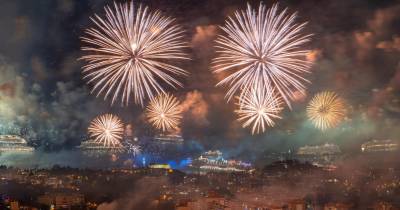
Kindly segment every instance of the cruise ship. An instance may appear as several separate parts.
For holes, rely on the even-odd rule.
[[[34,148],[30,146],[27,145],[27,141],[23,138],[21,136],[15,135],[0,135],[0,152],[33,152],[34,150]]]
[[[85,154],[89,155],[90,156],[96,156],[105,154],[116,153],[120,153],[124,151],[125,151],[125,149],[122,145],[108,146],[104,146],[104,144],[94,141],[96,140],[88,139],[90,140],[83,141],[80,143],[82,144],[76,147],[81,150]]]
[[[183,144],[184,140],[182,137],[182,136],[175,134],[174,135],[170,134],[166,135],[165,134],[163,135],[158,135],[154,137],[154,141],[164,144]]]
[[[361,145],[361,151],[364,152],[384,152],[397,151],[399,148],[399,143],[400,142],[389,139],[385,140],[374,140],[366,142]]]
[[[301,161],[304,162],[308,162],[314,165],[324,167],[329,166],[333,166],[333,163],[340,158],[341,154],[341,151],[339,146],[338,145],[326,143],[327,144],[312,146],[304,146],[299,148],[296,154],[296,158]]]
[[[223,158],[222,154],[223,153],[218,150],[214,150],[216,151],[208,151],[199,156],[197,159],[193,160],[189,167],[190,167],[191,171],[193,172],[197,172],[201,174],[209,172],[245,172],[251,170],[252,168],[251,164],[249,163],[244,162],[235,160],[227,160]]]
[[[341,153],[341,151],[338,145],[326,143],[327,144],[322,145],[310,146],[304,146],[299,148],[297,152],[298,155],[332,155],[336,154]]]

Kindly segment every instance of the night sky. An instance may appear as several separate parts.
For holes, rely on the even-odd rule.
[[[148,0],[140,2],[169,16],[175,17],[177,22],[186,29],[186,40],[191,47],[187,50],[192,60],[183,62],[180,66],[190,72],[189,77],[183,78],[184,88],[171,91],[190,107],[184,114],[182,133],[186,140],[192,140],[205,149],[220,149],[230,156],[252,158],[264,152],[293,150],[300,146],[321,144],[327,142],[338,144],[346,152],[358,151],[361,143],[373,139],[398,139],[400,132],[398,128],[400,116],[400,2],[379,0],[374,1],[356,0],[339,1],[335,0],[279,1],[280,8],[288,7],[290,12],[298,12],[298,22],[308,22],[305,32],[313,34],[312,40],[306,47],[312,51],[309,58],[315,62],[312,68],[312,73],[306,76],[309,80],[307,96],[296,101],[292,110],[285,108],[282,120],[278,120],[276,126],[261,134],[252,136],[249,129],[241,127],[233,111],[235,106],[233,101],[227,103],[224,97],[227,88],[214,86],[220,78],[210,71],[210,63],[215,54],[215,38],[221,32],[217,25],[223,25],[225,18],[236,10],[246,8],[246,0]],[[21,128],[31,144],[46,152],[68,150],[80,144],[89,122],[97,115],[109,112],[119,115],[126,123],[132,124],[135,136],[151,136],[155,132],[146,124],[143,114],[144,108],[133,104],[123,108],[118,104],[111,107],[110,101],[92,96],[81,75],[82,62],[77,59],[82,55],[80,38],[86,28],[93,26],[89,18],[94,14],[104,15],[104,5],[111,5],[113,1],[91,0],[41,0],[31,1],[15,0],[11,1],[1,0],[0,7],[0,123],[6,126]],[[335,91],[347,101],[350,111],[347,119],[339,127],[322,132],[307,121],[305,109],[310,99],[315,93],[327,90]],[[260,1],[248,1],[252,5],[257,7]],[[263,1],[268,7],[277,1]]]

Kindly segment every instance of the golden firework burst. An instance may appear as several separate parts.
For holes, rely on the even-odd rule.
[[[152,99],[148,106],[146,110],[146,114],[149,122],[154,126],[159,129],[165,132],[166,131],[177,129],[181,120],[182,116],[182,110],[179,102],[176,97],[170,94],[161,94],[156,97]]]
[[[237,97],[239,109],[235,111],[239,116],[238,120],[244,122],[242,127],[247,127],[252,125],[252,134],[264,132],[267,126],[273,127],[275,124],[274,119],[281,119],[279,114],[282,110],[282,102],[281,98],[273,95],[274,91],[269,91],[262,87],[263,86],[258,86],[258,88],[253,88],[245,93],[241,94],[241,97]]]
[[[93,138],[97,142],[104,143],[102,144],[106,147],[114,146],[113,147],[121,145],[121,138],[122,140],[124,130],[124,126],[122,122],[117,116],[110,114],[105,114],[99,116],[94,119],[93,119],[88,128],[88,132],[90,137]]]
[[[327,130],[325,129],[336,127],[345,117],[347,111],[345,101],[334,92],[326,91],[317,94],[313,97],[309,104],[307,108],[307,115],[309,119],[314,125],[316,127],[322,130]]]

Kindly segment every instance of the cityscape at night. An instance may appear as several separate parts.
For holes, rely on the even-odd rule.
[[[395,0],[94,0],[0,0],[0,123],[0,210],[400,210],[400,1]]]

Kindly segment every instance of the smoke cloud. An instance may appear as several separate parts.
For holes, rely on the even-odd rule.
[[[57,82],[55,91],[51,93],[50,97],[46,97],[41,86],[36,83],[30,84],[27,78],[18,72],[15,66],[7,63],[3,58],[0,63],[0,71],[3,76],[0,82],[0,117],[2,120],[0,127],[1,134],[11,134],[24,135],[30,143],[37,146],[41,145],[52,149],[75,146],[79,144],[86,131],[86,127],[89,120],[98,114],[104,106],[97,104],[97,101],[90,97],[86,88],[78,87],[72,82]]]
[[[208,112],[208,108],[209,108],[207,103],[204,99],[202,93],[196,90],[187,93],[185,99],[182,103],[181,105],[182,109],[185,114],[185,121],[190,122],[191,122],[200,126],[205,126],[209,124],[209,122],[207,118]]]
[[[137,183],[132,187],[133,191],[128,193],[123,197],[119,199],[115,200],[110,203],[104,203],[98,206],[98,210],[144,210],[157,209],[157,204],[153,202],[152,203],[153,199],[159,197],[160,193],[160,187],[165,186],[164,188],[171,187],[169,182],[168,182],[167,178],[163,177],[145,177],[135,182]]]

